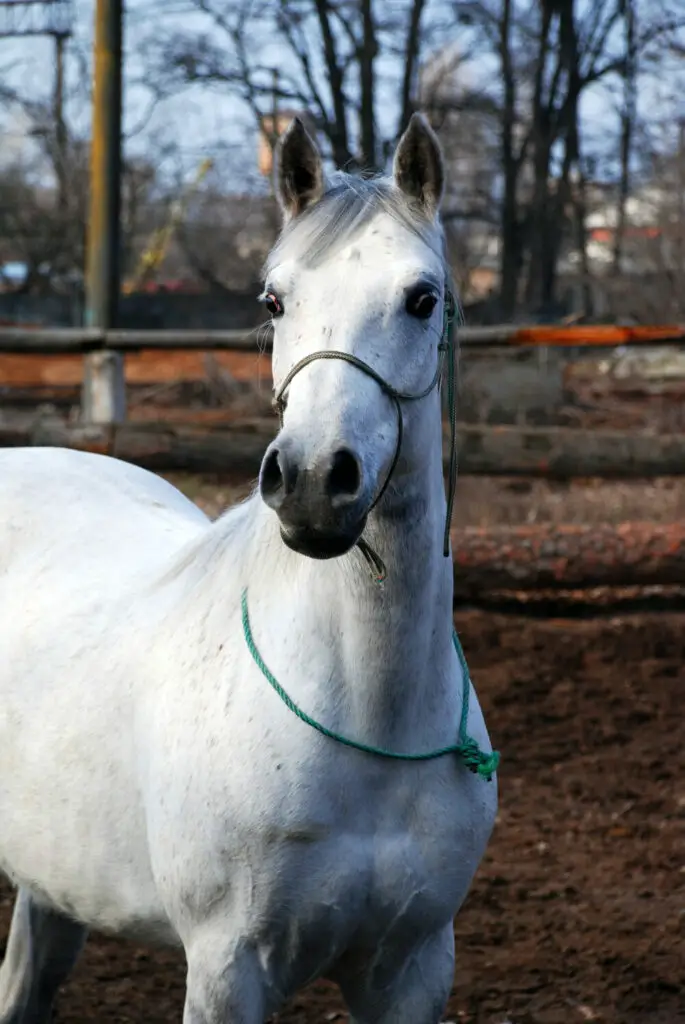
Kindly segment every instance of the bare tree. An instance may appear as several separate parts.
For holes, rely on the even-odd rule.
[[[33,140],[37,145],[32,152],[26,152],[5,168],[0,179],[0,233],[13,258],[25,264],[26,274],[20,289],[28,290],[75,287],[84,265],[88,162],[87,148],[81,140],[70,139],[64,149],[60,149],[60,163],[70,187],[62,190],[48,172],[54,168],[54,131],[39,120],[34,127]]]
[[[60,125],[55,122],[49,103],[28,102],[12,97],[29,119],[26,144],[0,174],[0,236],[3,240],[4,258],[10,257],[25,264],[26,272],[20,291],[65,291],[78,292],[82,291],[87,239],[90,141],[87,135],[79,137],[68,123]],[[144,232],[152,229],[156,209],[166,201],[159,184],[155,164],[143,158],[130,157],[124,161],[122,176],[122,245],[124,266],[130,262]],[[57,139],[57,131],[62,131],[65,138]]]
[[[276,238],[281,225],[281,216],[275,199],[253,194],[227,195],[216,178],[197,197],[177,232],[179,255],[199,281],[214,292],[239,291],[251,288],[258,282],[264,261]]]
[[[168,92],[183,85],[202,84],[231,91],[245,102],[259,127],[280,108],[296,108],[307,112],[313,117],[335,166],[373,171],[384,167],[392,142],[408,121],[416,103],[416,84],[421,58],[431,33],[427,22],[429,0],[255,0],[188,0],[189,8],[205,16],[208,28],[202,32],[176,31],[156,45],[156,82]],[[388,127],[388,117],[379,117],[381,104],[391,94],[384,79],[389,62],[383,58],[393,58],[395,93],[399,97],[394,122]]]
[[[489,97],[471,89],[468,72],[469,57],[456,42],[428,56],[422,68],[418,96],[420,104],[439,133],[447,170],[445,195],[441,212],[446,231],[448,249],[460,294],[467,303],[477,297],[474,288],[474,275],[489,258],[497,236],[499,215],[498,179],[498,140],[496,130],[496,112]]]
[[[528,310],[540,310],[554,298],[561,244],[565,236],[573,232],[582,252],[584,246],[581,220],[584,174],[580,115],[581,97],[616,76],[626,84],[626,118],[630,120],[641,54],[667,45],[685,21],[685,9],[675,0],[639,4],[639,0],[596,0],[590,5],[574,0],[539,0],[534,4],[516,0],[457,0],[455,11],[497,62],[499,73],[489,92],[498,111],[502,170],[500,303],[503,316],[512,317],[522,290]],[[625,122],[622,146],[627,150],[623,166],[628,169],[632,139]]]

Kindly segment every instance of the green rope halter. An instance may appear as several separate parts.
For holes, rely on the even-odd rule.
[[[394,752],[350,739],[327,728],[303,711],[292,699],[272,674],[262,659],[251,630],[247,601],[247,590],[243,590],[241,599],[242,623],[246,643],[255,663],[273,689],[289,710],[303,722],[323,735],[348,747],[384,758],[407,761],[428,761],[453,753],[460,758],[467,768],[487,781],[491,781],[499,763],[499,754],[494,751],[488,754],[481,750],[476,741],[468,735],[467,728],[471,682],[467,665],[457,634],[453,630],[453,642],[462,669],[464,685],[461,715],[457,743],[425,753],[406,753]]]
[[[371,366],[349,353],[327,350],[311,353],[290,369],[275,396],[274,403],[282,423],[285,406],[284,395],[294,376],[316,359],[339,359],[355,366],[374,380],[395,404],[398,420],[397,441],[394,456],[384,482],[371,507],[376,505],[385,492],[398,462],[403,438],[402,401],[419,401],[441,384],[445,358],[447,356],[447,399],[451,438],[447,494],[447,507],[443,543],[443,553],[448,558],[450,551],[450,529],[457,473],[456,440],[456,360],[453,326],[461,311],[451,292],[446,288],[443,317],[443,329],[438,348],[438,364],[432,381],[423,391],[413,394],[399,392],[381,377]],[[484,753],[467,731],[471,682],[468,669],[458,636],[453,629],[453,643],[462,670],[464,686],[457,743],[433,751],[415,754],[395,752],[353,740],[329,729],[311,717],[293,701],[266,666],[255,643],[250,624],[246,589],[242,595],[242,624],[246,643],[256,665],[287,708],[300,720],[323,735],[353,749],[389,759],[417,762],[431,760],[450,754],[456,755],[470,771],[491,782],[500,758],[498,752]],[[362,537],[357,543],[370,569],[373,581],[381,585],[387,576],[383,561]]]
[[[355,367],[375,381],[395,406],[397,417],[397,437],[395,451],[385,478],[368,511],[376,507],[387,490],[399,460],[403,441],[404,427],[402,403],[418,401],[428,396],[436,386],[441,390],[445,361],[447,359],[447,395],[451,436],[447,496],[447,506],[443,540],[443,554],[448,558],[450,551],[450,528],[456,485],[457,467],[456,444],[456,357],[454,335],[454,323],[457,318],[461,319],[461,310],[450,289],[446,285],[444,296],[443,327],[438,346],[438,360],[434,375],[427,387],[415,394],[399,391],[379,374],[373,367],[353,354],[337,350],[323,350],[310,353],[291,367],[275,393],[273,403],[283,427],[287,391],[293,379],[305,368],[318,360],[339,360]],[[387,575],[386,568],[381,558],[362,536],[356,544],[367,563],[374,583],[383,584]]]

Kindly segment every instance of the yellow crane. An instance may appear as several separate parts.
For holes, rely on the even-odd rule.
[[[172,203],[166,224],[154,231],[148,244],[143,251],[133,274],[123,283],[122,290],[124,294],[130,294],[138,290],[159,268],[163,262],[173,235],[184,214],[189,199],[199,186],[213,165],[212,158],[206,158],[200,164],[193,179],[179,197]]]

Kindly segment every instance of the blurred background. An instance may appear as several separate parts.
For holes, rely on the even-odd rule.
[[[5,0],[0,0],[0,445],[58,444],[112,454],[165,474],[212,517],[251,491],[265,446],[274,435],[268,329],[258,302],[261,266],[281,227],[272,182],[274,144],[295,113],[304,119],[332,168],[368,173],[388,171],[397,138],[415,109],[427,114],[444,148],[449,181],[441,216],[466,318],[460,333],[459,480],[453,526],[455,620],[502,764],[500,817],[491,847],[456,927],[458,969],[446,1019],[457,1024],[674,1024],[685,1019],[685,750],[682,720],[685,648],[685,0],[129,0]],[[180,957],[96,939],[57,1009],[59,1023],[180,1020],[185,970]],[[336,990],[321,982],[300,995],[278,1018],[280,1024],[308,1024],[345,1018]],[[11,892],[0,887],[0,937],[9,923]]]
[[[685,262],[685,74],[682,0],[368,0],[129,0],[124,27],[122,278],[128,289],[142,285],[187,293],[228,292],[250,296],[279,223],[270,189],[271,141],[295,112],[308,118],[332,168],[386,171],[396,139],[415,108],[426,111],[444,146],[451,185],[442,213],[469,323],[589,317],[614,322],[671,322],[683,315]],[[93,6],[90,0],[3,0],[0,4],[0,83],[2,150],[0,157],[0,267],[3,289],[79,299],[84,273],[92,78]],[[135,273],[152,232],[165,228],[171,218],[178,228],[156,273],[142,283]],[[54,318],[67,320],[67,303],[54,302]]]

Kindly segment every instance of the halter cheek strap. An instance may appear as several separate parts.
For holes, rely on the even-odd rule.
[[[394,404],[397,414],[397,437],[394,454],[383,484],[369,507],[369,511],[376,507],[385,493],[399,460],[404,433],[402,402],[420,400],[428,396],[441,382],[446,356],[448,363],[447,381],[451,439],[447,500],[447,510],[443,548],[445,557],[449,555],[450,528],[457,471],[456,448],[455,359],[453,333],[453,326],[455,315],[455,301],[449,289],[445,294],[443,330],[438,347],[438,364],[432,381],[424,390],[412,394],[399,391],[390,384],[370,365],[352,354],[336,350],[323,350],[309,354],[294,365],[287,374],[275,395],[274,404],[282,428],[286,403],[285,394],[294,377],[305,367],[318,360],[340,360],[352,365],[374,380]],[[375,582],[382,583],[388,575],[386,569],[378,554],[361,537],[357,545],[368,564]]]

